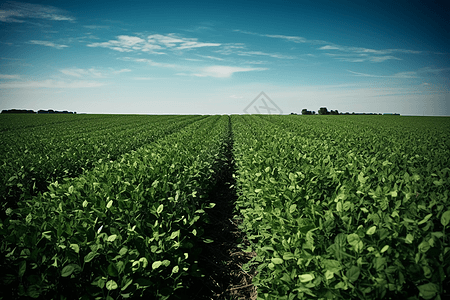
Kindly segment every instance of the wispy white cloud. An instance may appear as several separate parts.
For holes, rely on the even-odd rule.
[[[4,22],[13,23],[20,23],[27,22],[24,20],[30,18],[39,19],[43,19],[55,21],[68,21],[72,22],[76,19],[70,16],[69,16],[67,12],[61,9],[51,6],[38,4],[24,3],[12,1],[8,1],[0,5],[0,21]]]
[[[223,61],[225,59],[221,58],[212,56],[204,55],[197,55],[201,57],[210,59],[215,60]]]
[[[110,27],[111,26],[97,25],[85,25],[82,27],[90,29],[109,29]]]
[[[267,68],[246,68],[242,67],[222,66],[211,66],[207,67],[201,68],[200,72],[192,74],[193,76],[202,77],[210,77],[223,78],[227,78],[231,77],[234,73],[239,72],[260,71],[267,70]]]
[[[241,67],[229,66],[217,65],[202,67],[196,67],[188,66],[177,64],[173,64],[157,62],[150,59],[139,59],[127,57],[121,59],[138,62],[145,63],[151,66],[157,67],[170,68],[182,71],[175,74],[176,75],[184,76],[207,77],[223,78],[227,78],[231,77],[235,73],[239,72],[260,71],[267,70],[267,68],[261,68]]]
[[[94,68],[86,69],[74,68],[70,68],[68,69],[61,69],[60,72],[66,75],[75,77],[80,78],[84,78],[88,77],[93,78],[105,78],[110,76],[111,75],[116,75],[125,72],[131,72],[131,70],[129,69],[113,70],[111,69],[106,71],[104,70],[99,70]]]
[[[20,75],[14,75],[0,74],[0,79],[9,79],[7,80],[16,79],[20,79]]]
[[[163,54],[165,53],[157,50],[164,50],[168,49],[173,50],[185,50],[203,47],[216,47],[222,45],[219,43],[208,43],[200,42],[195,38],[183,38],[171,33],[172,34],[164,35],[158,34],[150,35],[145,39],[135,36],[122,35],[118,36],[116,40],[111,40],[107,42],[87,44],[90,47],[103,47],[122,52],[128,52],[139,51],[148,52],[154,54]]]
[[[64,89],[69,88],[90,88],[104,86],[106,83],[102,83],[93,81],[72,81],[68,82],[64,81],[59,81],[48,79],[50,80],[34,81],[36,80],[25,81],[3,82],[0,83],[0,88],[10,89],[17,88],[57,88],[55,89],[62,88]]]
[[[382,62],[393,59],[400,60],[400,58],[388,54],[400,53],[413,54],[420,54],[424,51],[420,51],[405,49],[373,49],[361,47],[355,47],[338,45],[336,44],[321,40],[306,39],[306,38],[298,36],[293,36],[277,35],[256,33],[242,30],[233,30],[236,32],[264,37],[275,38],[297,43],[301,43],[315,45],[319,45],[326,44],[316,49],[321,51],[328,50],[347,53],[349,57],[344,57],[337,55],[334,58],[338,60],[350,62],[363,62],[367,61],[372,62]],[[368,57],[365,59],[361,57],[363,55]],[[334,56],[330,53],[325,53],[330,56]]]
[[[68,47],[67,45],[56,44],[52,42],[48,41],[34,40],[30,40],[29,42],[30,44],[41,45],[51,47],[58,49],[62,49]]]
[[[368,77],[387,78],[418,78],[417,76],[417,72],[412,71],[410,72],[401,72],[391,75],[376,75],[364,73],[356,72],[350,70],[346,70],[349,72],[359,77]]]
[[[240,51],[236,53],[238,54],[236,55],[245,56],[251,56],[256,55],[263,56],[267,56],[275,58],[286,59],[293,59],[297,58],[294,56],[279,54],[269,53],[265,53],[261,51]]]
[[[401,60],[401,59],[394,56],[373,56],[368,58],[370,59],[368,60],[375,62],[384,62],[384,61],[393,59],[397,60]]]

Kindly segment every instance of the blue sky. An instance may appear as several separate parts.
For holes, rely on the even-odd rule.
[[[277,107],[276,113],[300,112],[304,108],[316,111],[323,106],[343,112],[395,112],[407,115],[450,115],[450,30],[448,8],[443,1],[331,1],[310,1],[147,1],[58,1],[0,2],[0,109],[52,109],[94,113],[184,114],[225,114],[249,112],[268,112],[267,107]],[[264,98],[258,97],[263,90]]]

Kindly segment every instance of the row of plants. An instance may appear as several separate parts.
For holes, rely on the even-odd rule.
[[[1,280],[0,299],[17,299],[24,297],[47,299],[107,299],[130,298],[165,299],[179,295],[182,290],[188,288],[186,278],[203,275],[196,263],[203,244],[213,242],[202,235],[207,222],[206,211],[214,206],[206,197],[213,185],[214,165],[229,134],[228,116],[210,116],[181,128],[178,132],[160,139],[149,145],[123,155],[114,161],[104,161],[78,177],[54,182],[48,186],[48,191],[20,201],[15,209],[7,208],[7,217],[0,223]]]
[[[191,123],[201,120],[203,116],[113,116],[68,115],[58,116],[49,115],[45,116],[38,115],[26,116],[19,115],[17,116],[5,116],[16,120],[20,125],[21,118],[27,117],[35,120],[35,126],[0,132],[2,143],[0,147],[0,184],[1,218],[5,218],[4,211],[9,207],[15,207],[16,203],[22,199],[35,195],[39,192],[45,191],[48,184],[57,180],[61,182],[63,178],[77,177],[85,170],[91,169],[95,164],[117,159],[120,155],[151,143],[156,140],[174,132]],[[49,123],[54,117],[59,122]],[[89,116],[88,120],[82,117]]]
[[[366,119],[352,119],[327,117],[313,120],[282,116],[233,116],[234,152],[237,170],[236,179],[239,196],[236,207],[243,216],[242,229],[253,244],[246,251],[255,251],[257,255],[245,268],[258,270],[253,282],[257,286],[259,299],[439,299],[450,292],[450,242],[448,235],[450,220],[449,192],[450,188],[450,148],[448,143],[449,119],[423,120],[429,124],[424,126],[412,119],[395,120],[372,118],[373,122],[368,124]]]

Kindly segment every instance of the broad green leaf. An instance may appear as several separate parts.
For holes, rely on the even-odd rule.
[[[108,242],[114,242],[116,240],[117,236],[118,235],[112,234],[114,235],[110,235],[107,239]]]
[[[418,225],[420,225],[428,221],[433,215],[434,214],[428,214],[424,219],[419,222],[418,221]]]
[[[120,255],[122,256],[126,254],[128,250],[129,249],[125,246],[121,248],[119,252]]]
[[[88,203],[87,199],[86,201],[85,199],[82,204],[83,208],[87,207]]]
[[[419,291],[419,295],[425,299],[430,299],[434,298],[439,291],[439,287],[436,284],[432,283],[429,283],[425,284],[418,286]]]
[[[162,262],[160,261],[156,261],[152,263],[152,269],[156,269],[159,268],[162,264]]]
[[[389,249],[389,245],[386,245],[381,249],[380,253],[384,253],[385,252]]]
[[[443,226],[447,226],[450,222],[450,210],[448,210],[442,214],[441,219],[441,223]]]
[[[164,205],[162,204],[160,204],[157,209],[157,213],[159,214],[163,211],[164,207]]]
[[[360,239],[360,238],[357,234],[353,233],[348,235],[347,236],[347,241],[351,246],[355,246],[359,243]]]
[[[374,234],[376,230],[376,226],[373,226],[369,228],[366,233],[368,235],[372,235]]]
[[[67,277],[71,275],[75,269],[74,266],[70,265],[68,265],[64,267],[61,272],[61,276],[63,277]]]
[[[178,273],[179,271],[179,266],[174,266],[172,270],[172,273]]]
[[[118,275],[118,271],[116,265],[112,263],[110,263],[108,267],[108,274],[113,277],[117,277]]]
[[[143,268],[146,268],[148,264],[148,260],[144,257],[141,257],[139,260],[139,261],[142,265]]]
[[[69,193],[72,194],[74,190],[74,187],[72,186],[70,186],[68,190]]]
[[[97,252],[92,252],[88,253],[84,258],[84,261],[87,262],[89,262],[95,257],[96,253]]]
[[[19,277],[22,277],[24,274],[26,270],[27,264],[26,266],[26,261],[20,261],[19,266],[19,271],[18,273]]]
[[[301,274],[303,275],[299,275],[298,277],[302,283],[311,281],[316,277],[312,274]]]
[[[260,193],[262,190],[263,189],[255,189],[255,193]]]
[[[297,207],[297,205],[296,204],[292,204],[289,209],[289,211],[291,214],[296,211]]]
[[[75,253],[79,253],[79,245],[77,244],[70,244],[70,248],[73,250],[74,250]]]
[[[283,259],[279,258],[273,258],[271,259],[272,263],[277,264],[281,264],[283,263]]]
[[[287,252],[288,253],[284,253],[283,256],[283,260],[288,260],[295,259],[295,255],[293,253]]]
[[[362,171],[358,176],[358,180],[361,184],[365,184],[367,179],[367,178],[364,177],[364,173]]]
[[[414,238],[412,234],[407,234],[406,239],[405,237],[405,242],[409,244],[411,244],[413,242]]]
[[[426,241],[424,241],[420,243],[418,247],[420,252],[425,253],[430,249],[430,244]]]
[[[348,271],[347,269],[346,275],[350,282],[354,282],[359,278],[360,272],[360,268],[357,266],[352,266]]]
[[[113,280],[109,280],[106,284],[106,288],[109,290],[114,290],[118,288],[118,287],[117,283]]]

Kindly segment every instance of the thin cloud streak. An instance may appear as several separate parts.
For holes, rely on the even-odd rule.
[[[363,73],[351,71],[352,70],[346,70],[349,72],[359,77],[367,77],[386,78],[419,78],[416,76],[417,74],[418,73],[413,71],[409,72],[400,72],[393,75],[376,75]]]
[[[107,48],[121,52],[131,52],[138,51],[147,52],[153,54],[167,54],[157,50],[186,50],[203,47],[216,47],[222,45],[219,43],[206,43],[200,42],[195,38],[181,38],[172,33],[173,34],[164,35],[156,34],[148,36],[146,40],[140,37],[124,35],[117,36],[117,40],[111,40],[107,42],[97,43],[93,43],[86,45],[89,47],[102,47]]]
[[[49,41],[31,40],[28,42],[31,44],[46,46],[51,47],[58,49],[61,49],[69,47],[70,46],[65,45],[57,44],[54,43]]]
[[[14,79],[20,79],[20,75],[12,75],[0,74],[0,79],[5,79],[9,80]]]
[[[37,81],[18,81],[12,82],[0,83],[0,88],[6,89],[25,88],[48,88],[63,89],[70,88],[68,89],[79,88],[87,88],[100,87],[105,85],[105,83],[96,82],[94,81],[74,81],[70,82],[49,80]]]
[[[66,11],[57,8],[52,6],[36,4],[24,3],[17,2],[13,1],[9,1],[0,5],[0,21],[8,23],[22,23],[27,22],[23,19],[35,18],[33,19],[44,19],[54,21],[67,21],[74,22],[76,19],[67,15]]]

